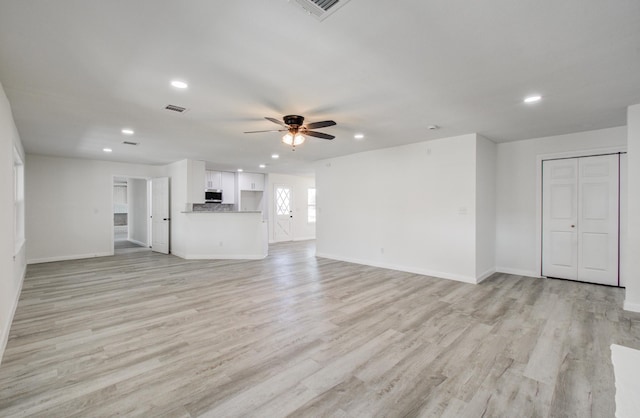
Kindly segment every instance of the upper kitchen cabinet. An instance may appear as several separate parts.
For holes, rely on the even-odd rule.
[[[264,175],[259,173],[246,173],[242,172],[244,173],[239,173],[239,190],[260,191],[264,191]]]
[[[222,173],[219,171],[206,170],[206,178],[205,185],[207,189],[212,189],[216,190],[218,189],[222,189]]]

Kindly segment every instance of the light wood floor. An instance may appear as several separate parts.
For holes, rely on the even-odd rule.
[[[317,258],[312,241],[271,246],[269,258],[259,261],[192,261],[146,252],[91,259],[29,266],[0,373],[0,417],[148,416],[159,417],[305,416],[359,417],[380,416],[515,417],[538,416],[612,417],[614,413],[614,378],[610,358],[610,343],[640,348],[640,315],[622,311],[623,289],[555,280],[534,279],[498,274],[476,286],[445,280]]]

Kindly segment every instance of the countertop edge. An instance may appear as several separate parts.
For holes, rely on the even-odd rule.
[[[250,213],[254,214],[257,213],[261,213],[261,211],[182,211],[179,213],[190,214],[202,214],[200,213],[209,214],[237,214]]]

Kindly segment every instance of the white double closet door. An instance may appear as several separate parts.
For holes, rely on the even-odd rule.
[[[542,267],[542,276],[619,286],[619,208],[620,154],[605,155],[543,161],[543,172]]]

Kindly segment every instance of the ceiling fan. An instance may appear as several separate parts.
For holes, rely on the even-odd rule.
[[[267,130],[257,131],[249,131],[244,133],[280,132],[288,132],[282,137],[282,142],[295,148],[295,146],[302,144],[305,140],[304,135],[330,140],[334,139],[335,136],[311,130],[326,127],[337,125],[335,121],[330,120],[311,123],[304,125],[304,117],[297,115],[288,115],[283,117],[283,121],[280,121],[274,118],[266,117],[264,118],[283,127],[284,129]]]

